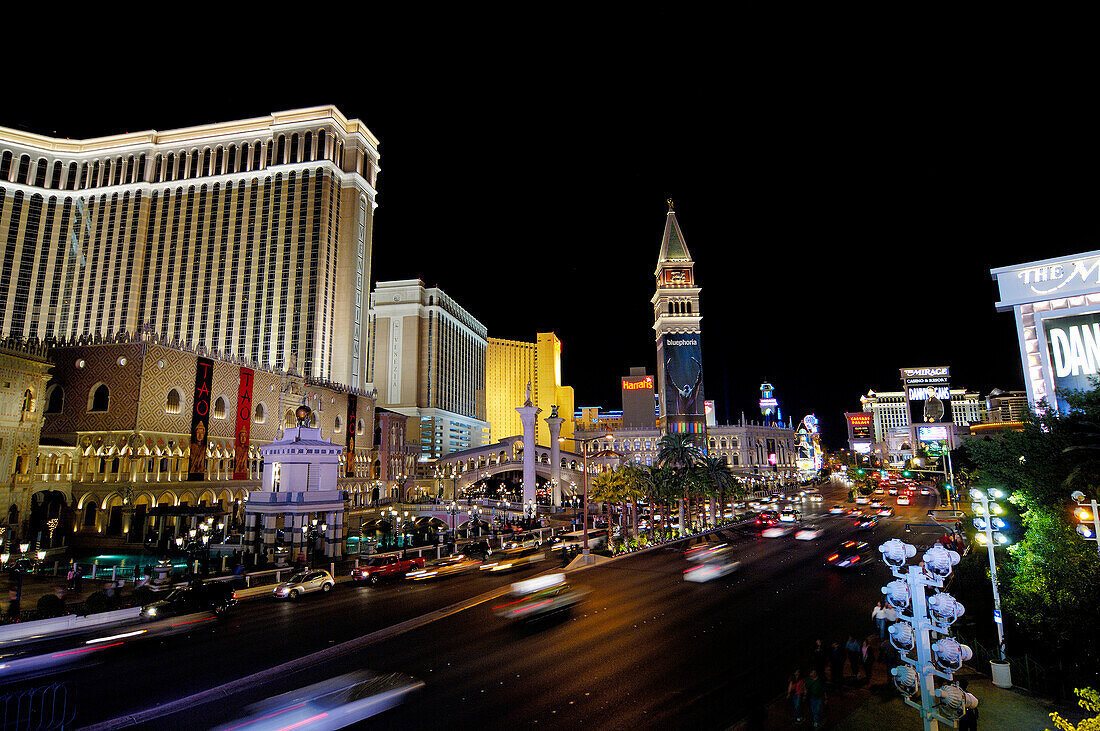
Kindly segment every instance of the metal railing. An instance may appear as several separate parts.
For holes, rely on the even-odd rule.
[[[1032,693],[1058,699],[1069,698],[1071,689],[1061,668],[1050,668],[1036,661],[1025,653],[1022,657],[1007,657],[1011,670],[1012,684]],[[971,648],[974,654],[974,659],[983,673],[988,669],[990,661],[1000,661],[1000,654],[996,648],[987,647],[975,638],[960,635],[959,639]]]
[[[49,731],[70,727],[76,715],[75,695],[66,683],[54,683],[49,685],[0,695],[0,711],[2,715],[0,722],[0,731]]]

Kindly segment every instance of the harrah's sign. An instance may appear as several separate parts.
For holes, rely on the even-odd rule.
[[[644,389],[653,390],[653,376],[646,376],[643,380],[637,381],[629,381],[625,379],[622,379],[622,389],[627,391]]]

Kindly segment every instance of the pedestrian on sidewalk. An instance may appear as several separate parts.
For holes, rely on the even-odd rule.
[[[814,729],[821,728],[823,724],[822,712],[827,698],[825,686],[823,679],[817,674],[816,670],[811,670],[809,676],[806,688]]]
[[[871,681],[873,665],[875,660],[875,651],[871,644],[871,638],[869,637],[863,641],[861,648],[861,658],[863,667],[863,671],[869,686]]]
[[[886,626],[888,628],[898,621],[897,613],[894,607],[888,601],[884,608],[886,616]]]
[[[9,609],[8,614],[9,618],[15,620],[19,618],[20,612],[20,601],[19,592],[16,588],[9,589]]]
[[[877,628],[880,640],[885,639],[886,631],[886,612],[882,602],[880,600],[872,611],[872,616]]]
[[[76,577],[75,565],[71,565],[69,570],[67,574],[67,587],[70,591],[75,589],[75,575]]]
[[[831,678],[833,683],[837,686],[842,688],[843,684],[844,651],[838,642],[833,642],[831,646],[831,653],[830,657],[831,665]]]
[[[965,710],[963,716],[959,719],[959,723],[958,727],[959,731],[977,731],[977,727],[978,713],[977,708],[979,704],[978,699],[967,691],[968,685],[968,681],[964,678],[959,680],[958,684],[960,688],[964,693],[965,700],[964,704]]]
[[[828,659],[828,653],[821,639],[817,639],[814,647],[812,651],[812,664],[815,670],[817,670],[819,677],[824,678],[826,674],[825,671]]]
[[[852,672],[853,677],[858,680],[862,676],[861,661],[861,647],[858,641],[850,634],[845,647]]]
[[[788,683],[787,697],[792,703],[794,715],[795,723],[801,723],[802,719],[802,707],[803,699],[806,693],[805,681],[802,677],[800,669],[796,668],[790,677]]]

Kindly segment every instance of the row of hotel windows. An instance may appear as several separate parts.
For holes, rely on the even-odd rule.
[[[256,140],[236,145],[197,148],[153,156],[153,170],[146,171],[146,153],[79,163],[72,161],[66,166],[62,160],[49,161],[44,157],[35,160],[28,154],[20,155],[17,163],[11,150],[0,151],[0,180],[58,190],[80,190],[104,186],[149,182],[154,183],[259,170],[275,165],[311,162],[315,160],[330,160],[343,170],[344,163],[344,144],[321,128],[315,136],[311,130],[303,134],[279,135],[272,140]],[[364,155],[356,160],[355,171],[374,182],[374,175]]]
[[[87,407],[88,413],[101,413],[109,411],[110,393],[107,384],[98,383],[90,390]],[[64,389],[58,384],[53,384],[47,389],[45,414],[60,414],[64,408]],[[167,394],[165,405],[165,414],[180,414],[182,409],[182,394],[179,389],[173,388]],[[220,396],[215,399],[212,410],[212,417],[218,419],[226,419],[227,403],[225,398]],[[260,424],[265,423],[266,413],[263,403],[256,403],[253,415],[253,422]],[[284,417],[284,427],[288,428],[296,425],[294,410],[288,409]],[[29,411],[33,406],[33,396],[28,389],[24,399],[25,409]],[[342,434],[343,420],[336,415],[334,431]],[[363,434],[364,422],[359,419],[356,426],[356,433]],[[317,413],[311,413],[310,427],[317,427]]]

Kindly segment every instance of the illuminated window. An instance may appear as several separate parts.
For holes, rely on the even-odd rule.
[[[181,405],[182,399],[181,394],[178,389],[171,389],[167,395],[165,412],[169,414],[177,414],[181,413]]]

